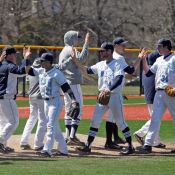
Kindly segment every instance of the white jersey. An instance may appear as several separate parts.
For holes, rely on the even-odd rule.
[[[121,55],[115,52],[113,52],[113,58],[116,59],[121,66],[121,68],[124,70],[127,66],[128,68],[128,65],[125,60],[124,56]]]
[[[150,68],[151,71],[156,74],[155,79],[155,88],[158,89],[164,89],[167,84],[168,86],[168,84],[173,86],[174,88],[175,86],[175,55],[173,54],[170,55],[164,59],[164,56],[159,57],[156,61]]]
[[[46,72],[45,69],[41,68],[33,68],[34,72],[34,74],[39,76],[39,82],[40,90],[42,98],[50,98],[60,96],[60,86],[67,82],[62,72],[54,67],[52,69]]]
[[[121,55],[115,52],[113,52],[113,58],[117,60],[118,62],[118,64],[120,64],[122,70],[123,70],[127,67],[129,66],[126,62],[124,56]],[[124,86],[126,80],[125,79],[125,72],[124,74],[123,83],[124,81],[123,86]]]
[[[124,72],[120,64],[118,64],[117,60],[113,59],[109,64],[106,64],[106,61],[102,61],[90,67],[93,72],[93,73],[98,75],[98,88],[101,92],[101,90],[110,89],[111,85],[114,83],[115,77],[119,75],[123,75],[124,77]],[[123,81],[121,85],[120,85],[111,92],[118,93],[116,92],[121,92],[123,85]]]

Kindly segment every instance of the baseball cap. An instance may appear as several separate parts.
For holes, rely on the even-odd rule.
[[[104,42],[103,44],[102,42],[102,46],[101,44],[100,50],[112,50],[113,52],[114,49],[113,44],[109,42]]]
[[[113,40],[113,44],[114,46],[116,45],[125,44],[129,42],[124,39],[125,38],[120,37],[118,37]]]
[[[53,62],[53,55],[50,53],[43,53],[41,56],[40,61],[48,61]]]
[[[37,68],[41,67],[41,62],[40,58],[36,58],[34,61],[32,66],[35,68]]]
[[[172,47],[171,41],[167,39],[161,38],[163,39],[158,40],[157,45],[156,43],[157,46],[162,45],[164,48],[164,46],[171,47]]]
[[[16,49],[14,47],[10,46],[7,46],[2,50],[6,52],[6,55],[11,55],[9,54],[17,53]]]

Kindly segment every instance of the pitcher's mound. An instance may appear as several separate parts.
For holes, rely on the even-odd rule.
[[[105,142],[105,138],[97,137],[96,137],[94,142],[93,143],[92,150],[90,154],[89,155],[85,154],[80,153],[82,152],[77,151],[76,146],[68,146],[69,153],[69,157],[76,157],[83,156],[90,157],[113,158],[121,156],[122,157],[120,154],[121,149],[114,150],[110,149],[106,149],[104,148]],[[9,139],[8,146],[9,146],[15,149],[15,151],[14,153],[4,154],[0,153],[0,159],[40,159],[40,158],[33,149],[29,150],[22,150],[20,147],[20,143],[21,135],[14,135]],[[166,149],[163,149],[153,148],[153,152],[150,154],[141,154],[136,148],[136,152],[129,156],[143,156],[141,155],[147,156],[145,155],[152,156],[159,156],[172,155],[174,154],[170,154],[171,149],[175,148],[175,145],[172,143],[165,143],[166,145]],[[77,134],[78,137],[81,141],[86,142],[87,136],[88,135]],[[30,143],[31,147],[33,146],[34,134],[32,134],[30,138]],[[57,143],[55,142],[53,151],[55,151],[57,148]],[[139,144],[135,142],[133,143],[135,148],[139,146]],[[123,145],[121,145],[119,146],[127,147],[127,144]]]

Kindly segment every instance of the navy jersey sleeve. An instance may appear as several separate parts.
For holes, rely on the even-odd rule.
[[[17,66],[17,65],[12,63],[8,65],[9,72],[14,74],[18,74],[21,75],[26,73],[25,70],[25,62],[21,62],[23,63],[19,66]]]
[[[93,70],[89,67],[87,69],[87,74],[94,74]]]
[[[128,66],[124,69],[124,73],[125,72],[129,74],[130,74],[134,73],[135,69],[133,66]]]

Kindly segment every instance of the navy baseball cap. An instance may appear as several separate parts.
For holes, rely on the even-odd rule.
[[[113,44],[109,42],[104,42],[103,44],[102,42],[102,46],[101,44],[100,50],[112,50],[113,52],[114,49]]]
[[[40,58],[40,61],[48,61],[53,62],[53,55],[50,53],[43,53]]]
[[[158,40],[157,45],[156,43],[157,46],[162,45],[164,48],[164,46],[171,47],[172,47],[171,41],[167,39],[161,38],[163,39]]]
[[[114,46],[116,45],[125,44],[129,42],[124,39],[125,38],[120,37],[118,37],[113,40],[113,44]]]
[[[8,46],[6,47],[2,50],[6,52],[6,55],[11,55],[9,54],[17,53],[16,49],[15,48],[11,46]]]

